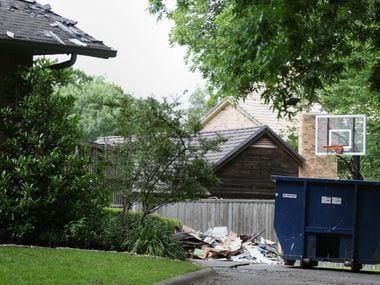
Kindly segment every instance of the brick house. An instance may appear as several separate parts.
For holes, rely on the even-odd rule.
[[[235,104],[232,99],[227,98],[223,100],[218,104],[206,115],[201,119],[202,131],[212,131],[242,128],[255,127],[267,125],[275,132],[285,138],[288,128],[292,126],[293,122],[282,118],[278,118],[276,113],[267,105],[264,102],[260,97],[260,94],[256,93],[249,96],[244,99],[241,99]]]
[[[221,135],[224,139],[220,146],[218,151],[211,151],[206,154],[206,159],[213,164],[216,176],[220,179],[221,184],[216,187],[209,189],[210,196],[225,199],[274,199],[274,183],[271,179],[271,175],[298,176],[298,170],[305,160],[299,154],[290,148],[288,144],[281,139],[276,133],[267,126],[260,126],[258,127],[212,131],[199,133],[200,139],[212,139]],[[123,137],[109,137],[99,138],[95,143],[82,143],[90,149],[88,149],[95,159],[98,151],[102,152],[108,148],[112,151],[112,145],[118,144],[123,142]]]
[[[256,93],[249,96],[244,100],[239,100],[236,104],[230,99],[226,99],[222,101],[216,106],[205,116],[201,119],[202,128],[202,132],[213,131],[219,131],[232,130],[242,128],[252,128],[260,126],[267,126],[280,137],[286,139],[289,129],[294,127],[298,131],[299,153],[305,160],[296,176],[322,178],[337,178],[337,163],[335,157],[319,157],[314,154],[315,139],[314,134],[315,129],[314,125],[315,121],[315,114],[301,114],[292,120],[287,120],[282,118],[278,118],[274,111],[260,99],[260,95]]]
[[[207,153],[206,158],[213,163],[216,175],[220,179],[221,184],[213,189],[209,189],[210,195],[218,198],[231,199],[274,199],[274,183],[271,179],[271,175],[298,176],[298,170],[304,161],[303,157],[293,150],[272,130],[267,126],[214,131],[206,132],[201,132],[201,136],[205,138],[213,138],[219,134],[227,140],[220,145],[220,151]]]

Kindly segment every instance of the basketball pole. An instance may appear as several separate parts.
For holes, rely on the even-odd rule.
[[[364,180],[360,172],[360,157],[359,155],[356,155],[352,156],[352,162],[353,168],[352,179],[355,180]]]
[[[352,165],[353,169],[352,178],[354,180],[364,180],[363,177],[360,172],[361,165],[360,164],[360,156],[358,155],[353,155],[352,158]],[[357,151],[355,144],[355,130],[356,120],[357,119],[353,118],[352,131],[352,144],[354,147],[354,151]]]

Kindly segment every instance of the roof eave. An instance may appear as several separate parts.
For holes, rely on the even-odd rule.
[[[259,138],[265,128],[263,125],[257,132],[256,132],[250,136],[245,140],[234,150],[228,154],[216,163],[215,167],[215,171],[219,170],[232,160],[243,151],[246,147]]]
[[[259,130],[249,137],[244,141],[233,151],[224,157],[216,163],[214,167],[215,171],[217,171],[223,167],[232,160],[250,145],[259,139],[266,134],[279,143],[282,148],[288,153],[297,164],[301,166],[304,164],[305,160],[304,158],[292,149],[290,147],[286,142],[267,126],[261,126]]]
[[[213,118],[224,108],[229,104],[231,104],[229,100],[228,99],[224,99],[208,112],[204,117],[200,119],[201,125],[204,126]]]
[[[263,125],[262,124],[246,111],[238,105],[237,103],[235,107],[234,105],[230,98],[227,98],[223,100],[212,109],[202,118],[201,119],[201,125],[204,126],[212,119],[222,110],[228,105],[234,106],[237,110],[241,112],[241,114],[254,123],[259,126]]]
[[[59,54],[65,54],[76,53],[74,54],[89,56],[103,58],[107,58],[116,57],[117,53],[117,50],[106,48],[86,47],[67,45],[37,42],[33,41],[20,40],[8,39],[0,39],[0,43],[1,49],[21,49],[24,51],[28,50],[31,54],[36,55]]]
[[[263,128],[265,133],[269,135],[271,137],[277,140],[279,143],[290,156],[301,166],[303,165],[305,161],[306,161],[304,157],[303,157],[298,153],[291,148],[288,143],[287,143],[278,135],[271,129],[267,126],[265,125]]]

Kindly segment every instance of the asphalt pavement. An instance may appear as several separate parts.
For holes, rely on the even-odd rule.
[[[251,264],[238,263],[222,261],[209,260],[199,261],[195,261],[216,271],[216,274],[210,274],[200,283],[189,283],[187,284],[228,285],[251,285],[255,284],[272,285],[296,285],[300,284],[319,285],[325,284],[338,285],[357,285],[361,284],[372,285],[380,285],[380,272],[364,272],[354,273],[346,270],[338,269],[327,269],[323,268],[305,269],[298,267],[279,265]]]
[[[338,268],[334,269],[322,268],[304,269],[297,266],[286,266],[281,264],[275,265],[258,264],[212,260],[192,260],[204,266],[204,269],[160,282],[154,285],[250,285],[258,284],[263,285],[328,285],[380,285],[380,272],[375,272],[363,271],[356,273]]]

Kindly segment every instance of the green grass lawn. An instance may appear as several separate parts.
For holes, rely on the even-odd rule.
[[[122,253],[89,251],[70,249],[32,248],[8,247],[0,247],[0,284],[14,285],[25,284],[52,284],[56,285],[63,284],[94,284],[98,285],[103,284],[130,284],[134,285],[147,284],[151,284],[175,276],[200,269],[199,266],[191,263],[160,258],[133,256]]]

